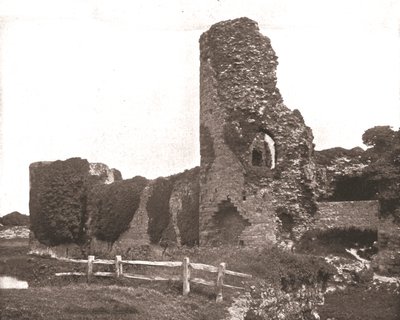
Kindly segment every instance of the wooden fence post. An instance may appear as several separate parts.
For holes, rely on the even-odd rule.
[[[217,292],[215,293],[217,294],[216,299],[216,303],[221,302],[223,301],[223,297],[222,293],[224,278],[225,273],[226,265],[225,263],[220,263],[218,267],[218,273],[216,287]]]
[[[122,275],[123,271],[122,266],[123,266],[121,260],[122,262],[122,257],[120,255],[116,255],[115,260],[115,267],[116,277],[118,278]]]
[[[95,260],[95,256],[91,255],[88,256],[87,274],[87,282],[90,283],[92,279],[93,273],[93,261]]]
[[[183,272],[182,278],[183,282],[183,294],[184,296],[189,294],[190,290],[190,281],[189,283],[190,277],[190,271],[189,267],[190,261],[188,257],[185,257],[183,260],[182,266]]]

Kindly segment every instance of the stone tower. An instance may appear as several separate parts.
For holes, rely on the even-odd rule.
[[[314,178],[312,131],[305,125],[299,110],[291,111],[283,104],[283,100],[276,86],[276,74],[277,58],[268,38],[260,33],[257,23],[247,18],[240,18],[217,23],[200,37],[200,135],[201,157],[200,182],[200,245],[215,245],[224,244],[257,246],[287,238],[297,238],[305,229],[315,210],[315,202],[313,196]]]

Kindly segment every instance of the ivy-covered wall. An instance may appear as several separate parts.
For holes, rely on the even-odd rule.
[[[30,195],[30,211],[33,235],[32,244],[35,250],[47,250],[45,246],[65,246],[56,252],[68,253],[65,245],[76,244],[82,251],[102,252],[116,250],[120,252],[127,252],[133,248],[151,244],[169,245],[173,243],[177,245],[194,245],[198,243],[199,197],[199,167],[168,177],[151,180],[138,176],[131,179],[121,180],[120,172],[98,163],[90,163],[85,159],[73,158],[63,161],[33,163],[30,167],[31,190]]]
[[[100,185],[96,186],[90,190],[89,195],[90,221],[89,226],[92,235],[101,240],[109,242],[113,242],[117,240],[122,233],[127,230],[134,215],[139,206],[140,196],[144,188],[148,183],[147,179],[139,176],[134,178],[115,182],[107,185]]]
[[[159,178],[154,181],[152,194],[147,203],[147,210],[149,217],[148,232],[151,242],[155,244],[159,243],[164,246],[173,243],[177,245],[187,245],[192,246],[198,243],[198,235],[199,231],[198,227],[199,215],[199,167],[165,178]]]
[[[198,167],[186,171],[179,175],[176,180],[172,194],[171,193],[170,204],[171,220],[174,224],[174,227],[178,235],[177,239],[177,243],[181,245],[193,246],[194,245],[199,244],[199,168]]]
[[[174,239],[163,237],[164,232],[168,226],[170,221],[170,215],[169,202],[174,185],[175,179],[174,175],[173,177],[167,178],[159,178],[154,181],[153,186],[153,190],[152,194],[148,200],[146,207],[147,209],[149,220],[147,232],[149,233],[151,243],[156,244],[160,243],[162,241],[168,240],[173,241]]]
[[[72,158],[64,161],[46,162],[38,162],[30,165],[30,210],[31,228],[36,238],[42,243],[48,245],[55,245],[67,243],[83,244],[86,240],[87,200],[88,191],[95,185],[105,183],[106,177],[110,181],[114,179],[113,172],[104,166],[93,171],[91,166],[87,160],[78,158]]]

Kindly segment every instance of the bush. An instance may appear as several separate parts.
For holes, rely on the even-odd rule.
[[[4,225],[5,226],[29,226],[30,222],[30,220],[29,216],[25,215],[22,214],[16,211],[6,215],[1,218],[0,219],[0,223]]]
[[[324,260],[313,256],[298,255],[283,251],[275,247],[263,250],[257,255],[252,257],[248,257],[245,262],[251,261],[247,268],[248,272],[261,278],[267,279],[284,290],[291,288],[297,288],[304,284],[310,285],[318,282],[322,283],[327,281],[330,276],[334,271],[332,267],[327,264]]]
[[[259,279],[262,279],[272,287],[282,289],[297,288],[304,284],[314,284],[318,282],[324,283],[336,270],[331,266],[322,258],[312,256],[295,254],[280,249],[276,247],[268,248],[253,248],[230,246],[222,247],[196,247],[189,249],[171,249],[169,252],[171,260],[182,260],[184,256],[189,256],[193,262],[199,262],[209,264],[216,266],[221,262],[225,262],[227,269],[250,274],[254,276],[255,285]]]

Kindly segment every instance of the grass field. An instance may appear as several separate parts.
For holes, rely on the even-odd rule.
[[[231,289],[224,290],[224,302],[220,304],[215,303],[214,289],[193,284],[189,297],[182,296],[182,285],[178,282],[151,282],[122,279],[95,279],[90,286],[86,284],[85,277],[55,277],[54,272],[77,271],[84,271],[86,266],[50,259],[27,255],[28,249],[26,240],[1,240],[0,242],[0,275],[12,275],[29,282],[29,288],[22,290],[9,289],[0,291],[0,319],[27,319],[32,320],[39,319],[94,319],[177,319],[207,319],[214,320],[227,318],[231,299],[239,293]],[[231,278],[226,279],[232,284],[249,286],[257,283],[258,279],[265,279],[273,286],[281,285],[282,278],[301,282],[314,281],[316,276],[326,268],[317,260],[308,256],[294,256],[282,253],[276,250],[251,250],[243,248],[212,248],[204,249],[194,248],[190,249],[170,250],[165,258],[169,260],[180,260],[185,256],[189,256],[193,262],[200,262],[216,265],[222,261],[227,263],[228,269],[252,274],[255,278],[247,283]],[[326,295],[325,305],[318,308],[322,320],[332,319],[339,320],[400,320],[400,297],[396,288],[383,285],[378,289],[370,289],[370,285],[366,283],[350,287],[343,291],[338,291]],[[161,272],[161,269],[147,269],[138,270],[144,272]],[[148,260],[160,260],[162,257],[152,257]]]
[[[184,297],[173,289],[164,290],[141,287],[134,288],[111,285],[112,286],[78,284],[59,287],[40,287],[23,290],[4,290],[2,297],[1,319],[30,319],[55,319],[59,320],[92,319],[133,319],[137,320],[160,319],[220,319],[224,317],[224,304],[217,304],[206,296],[195,293],[188,297]]]
[[[28,255],[27,243],[21,240],[2,240],[0,242],[0,274],[19,277],[17,279],[28,281],[30,288],[21,290],[15,289],[0,290],[0,320],[13,319],[11,320],[27,319],[31,320],[50,319],[88,319],[135,319],[139,320],[156,319],[221,319],[225,317],[229,299],[220,304],[216,304],[213,291],[199,287],[193,286],[190,295],[186,297],[182,296],[182,285],[177,282],[150,282],[130,280],[104,279],[95,279],[91,285],[87,285],[85,277],[55,277],[54,272],[73,271],[83,271],[85,266],[67,263],[51,259]]]
[[[365,285],[360,285],[358,286],[350,287],[343,291],[338,291],[326,296],[325,304],[318,309],[322,320],[325,320],[329,318],[337,320],[400,320],[400,296],[394,287],[387,286],[383,286],[377,289],[369,287]]]

